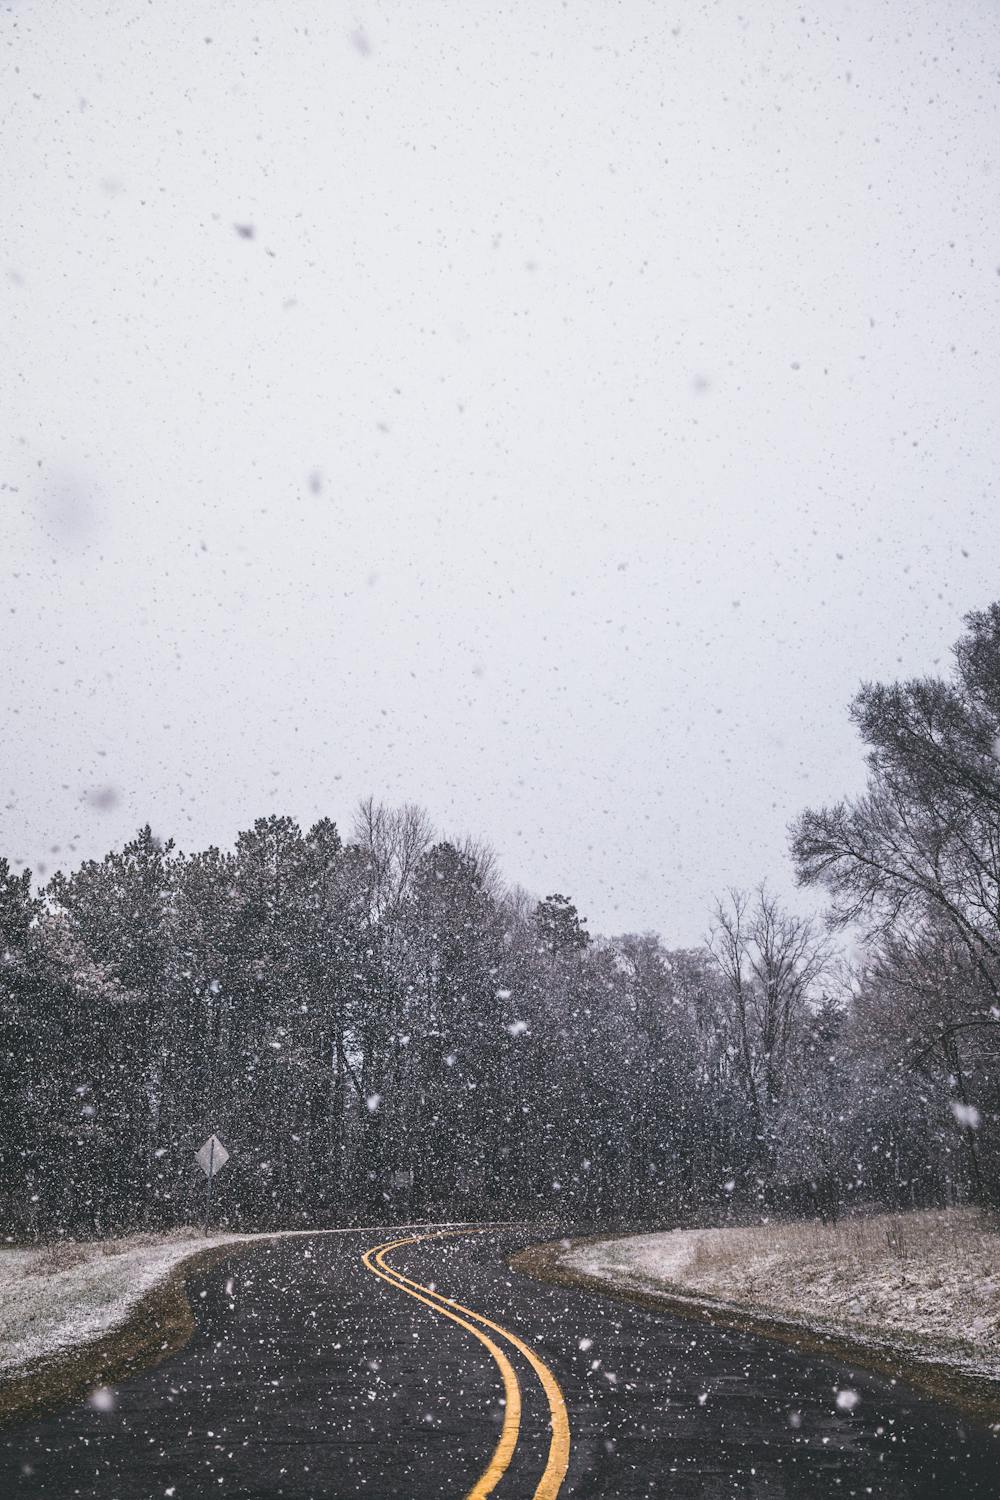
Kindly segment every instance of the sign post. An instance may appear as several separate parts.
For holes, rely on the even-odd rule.
[[[206,1201],[204,1223],[204,1235],[208,1234],[212,1195],[213,1180],[215,1173],[222,1170],[231,1155],[221,1141],[213,1133],[194,1154],[196,1160],[206,1176]]]

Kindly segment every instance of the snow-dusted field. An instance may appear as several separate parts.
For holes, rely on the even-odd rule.
[[[371,1226],[366,1229],[282,1230],[266,1234],[225,1234],[206,1237],[189,1228],[159,1234],[137,1234],[117,1240],[60,1243],[32,1248],[0,1247],[0,1381],[30,1372],[41,1360],[94,1341],[123,1324],[139,1302],[187,1258],[215,1247],[261,1243],[271,1238],[303,1237],[315,1234],[381,1234],[388,1226]],[[407,1228],[457,1229],[465,1226],[444,1223],[433,1225],[391,1226],[404,1234]]]
[[[184,1229],[173,1235],[137,1235],[125,1239],[82,1243],[70,1242],[35,1248],[0,1248],[0,1378],[30,1369],[39,1359],[97,1339],[125,1321],[140,1299],[186,1258],[209,1247],[246,1242],[248,1236],[205,1237]]]
[[[985,1216],[968,1209],[853,1219],[834,1226],[772,1223],[748,1228],[674,1231],[571,1247],[562,1256],[563,1266],[630,1289],[667,1291],[691,1298],[706,1297],[742,1306],[761,1316],[772,1315],[864,1341],[905,1348],[919,1356],[941,1358],[967,1371],[1000,1377],[1000,1228]]]

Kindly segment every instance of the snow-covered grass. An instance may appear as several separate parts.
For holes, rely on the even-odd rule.
[[[169,1234],[137,1234],[124,1239],[89,1242],[65,1242],[33,1248],[0,1248],[0,1379],[23,1373],[43,1359],[94,1340],[125,1322],[139,1302],[186,1258],[205,1250],[258,1237],[227,1235],[206,1237],[188,1228]]]
[[[441,1223],[324,1230],[285,1230],[262,1234],[220,1234],[207,1237],[191,1228],[98,1241],[66,1241],[30,1248],[0,1246],[0,1383],[34,1372],[43,1362],[101,1339],[125,1324],[140,1302],[188,1258],[219,1247],[252,1245],[276,1238],[299,1238],[315,1234],[344,1235],[413,1229],[460,1229],[465,1225]]]
[[[829,1227],[816,1223],[770,1223],[748,1228],[679,1230],[570,1247],[560,1260],[569,1269],[629,1289],[664,1292],[738,1305],[760,1316],[792,1321],[859,1340],[906,1349],[919,1357],[939,1359],[970,1372],[1000,1378],[1000,1225],[995,1218],[969,1208],[850,1219]]]

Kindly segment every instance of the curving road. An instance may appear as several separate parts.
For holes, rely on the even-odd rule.
[[[54,1500],[265,1500],[343,1500],[441,1497],[507,1500],[631,1497],[781,1497],[786,1500],[841,1496],[979,1500],[1000,1494],[1000,1447],[996,1436],[961,1422],[951,1412],[884,1379],[746,1335],[607,1300],[597,1293],[538,1284],[507,1269],[507,1257],[530,1239],[524,1232],[485,1230],[399,1236],[377,1243],[361,1234],[274,1240],[190,1280],[198,1330],[187,1346],[160,1366],[121,1385],[109,1410],[86,1405],[2,1434],[0,1496]],[[850,1411],[838,1408],[835,1393],[848,1388],[860,1398]]]

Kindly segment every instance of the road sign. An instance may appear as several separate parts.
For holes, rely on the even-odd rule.
[[[210,1177],[221,1170],[229,1159],[230,1154],[220,1140],[213,1133],[194,1154],[196,1160],[206,1176]]]
[[[206,1200],[204,1222],[204,1234],[208,1234],[212,1195],[213,1176],[225,1166],[230,1154],[214,1132],[193,1155],[206,1176]]]

